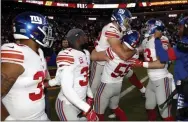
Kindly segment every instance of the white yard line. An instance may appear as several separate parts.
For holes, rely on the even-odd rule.
[[[130,92],[136,87],[132,85],[133,86],[131,86],[122,92],[121,93],[120,98],[121,98]],[[142,83],[146,81],[148,78],[148,76],[145,76],[145,77],[141,79],[141,81]]]

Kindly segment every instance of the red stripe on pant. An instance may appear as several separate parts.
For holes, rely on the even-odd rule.
[[[170,88],[169,84],[169,80],[166,76],[166,78],[164,78],[165,90],[166,95],[166,99],[168,99],[168,97],[170,94],[170,90],[169,86]],[[168,117],[171,115],[170,108],[169,104],[168,107]]]
[[[63,101],[60,101],[58,97],[57,99],[56,106],[56,111],[60,120],[63,121],[67,121],[66,117],[63,110]]]
[[[92,67],[91,72],[92,73],[90,79],[90,87],[92,85],[95,75],[96,71],[97,63],[95,60],[92,64],[92,65],[91,69]]]
[[[98,88],[97,93],[95,99],[95,110],[99,115],[100,113],[100,98],[103,91],[106,85],[106,83],[103,83],[101,82]]]

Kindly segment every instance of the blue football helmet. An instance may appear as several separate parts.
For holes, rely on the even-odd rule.
[[[185,26],[188,27],[188,16],[185,17],[181,19],[180,18],[179,25],[183,25],[185,28]]]
[[[179,20],[179,31],[178,29],[179,36],[182,38],[178,41],[177,42],[177,47],[180,51],[185,52],[187,53],[188,51],[188,39],[187,41],[188,35],[188,16],[185,17]]]
[[[131,13],[128,9],[116,9],[114,10],[113,10],[111,18],[111,21],[116,21],[117,23],[120,27],[122,31],[124,31],[129,30],[131,26],[130,26],[132,14]]]
[[[163,32],[164,32],[165,28],[165,27],[164,23],[160,20],[155,19],[151,19],[149,20],[145,23],[146,28],[145,26],[145,35],[143,36],[148,37],[155,33],[156,30]]]
[[[51,47],[53,43],[54,39],[52,36],[52,29],[49,25],[47,20],[46,17],[38,13],[32,12],[25,12],[18,15],[17,15],[13,21],[13,35],[15,39],[31,39],[38,43],[40,45],[44,47]]]
[[[183,26],[184,30],[183,28],[183,32],[182,32],[184,36],[188,36],[188,31],[187,33],[188,29],[188,16],[185,17],[179,20],[179,26]]]
[[[132,50],[133,50],[140,45],[140,35],[138,31],[134,30],[130,30],[126,32],[122,38],[122,43],[123,43],[129,48]]]

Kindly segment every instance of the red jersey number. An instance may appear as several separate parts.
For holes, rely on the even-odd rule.
[[[115,69],[113,73],[111,73],[111,76],[114,78],[120,77],[124,77],[125,75],[126,74],[127,74],[129,70],[131,67],[131,66],[126,64],[120,63],[119,64]]]
[[[85,80],[84,82],[84,80],[80,80],[79,82],[80,86],[86,86],[88,84],[89,76],[89,68],[88,67],[84,67],[83,69],[82,67],[81,74],[84,74]]]
[[[151,56],[151,50],[148,48],[147,47],[144,51],[144,55],[145,61],[150,61],[148,62],[152,61],[153,61],[153,60]]]
[[[37,87],[40,91],[37,95],[35,92],[31,93],[29,93],[29,98],[33,101],[35,101],[41,99],[44,93],[43,90],[43,83],[45,76],[44,72],[42,71],[37,72],[34,76],[33,79],[34,80],[40,80],[40,81],[37,86]]]

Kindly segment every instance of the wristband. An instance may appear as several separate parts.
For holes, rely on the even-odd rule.
[[[147,62],[143,62],[143,66],[144,68],[148,68],[149,67],[149,63]]]

